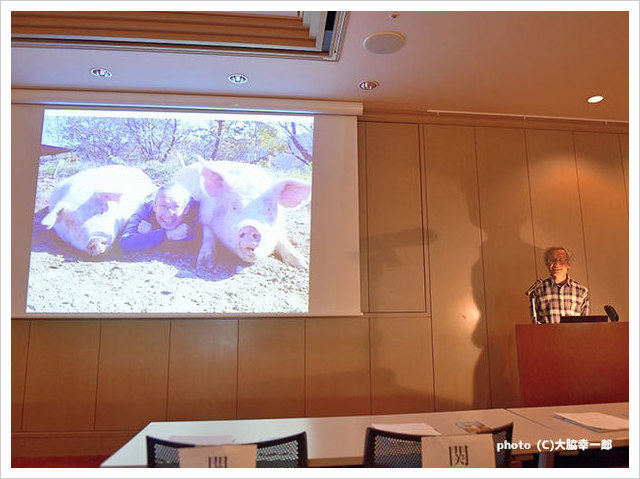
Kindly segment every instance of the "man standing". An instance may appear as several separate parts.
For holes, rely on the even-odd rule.
[[[545,263],[550,273],[550,277],[539,283],[532,293],[534,297],[538,323],[559,323],[562,316],[580,316],[589,314],[589,292],[586,287],[571,279],[568,274],[571,265],[568,251],[563,247],[551,247],[546,250],[544,255]]]

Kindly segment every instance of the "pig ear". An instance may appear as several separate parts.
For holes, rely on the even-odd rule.
[[[41,220],[41,224],[47,228],[45,229],[50,229],[58,222],[62,215],[65,207],[65,203],[60,202],[55,205],[55,207],[49,211],[45,217]]]
[[[105,205],[109,201],[119,201],[123,193],[107,192],[96,192],[93,196],[101,205]]]
[[[209,196],[217,196],[221,195],[225,188],[225,182],[223,177],[218,173],[210,169],[205,165],[203,165],[202,170],[203,186],[205,190]]]
[[[307,182],[301,180],[287,179],[289,180],[284,180],[275,185],[279,192],[277,199],[280,204],[285,207],[290,208],[298,206],[309,198],[311,191],[311,185]]]

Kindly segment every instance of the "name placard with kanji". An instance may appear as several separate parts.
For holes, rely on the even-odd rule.
[[[212,446],[201,446],[182,448],[179,449],[179,462],[181,468],[256,468],[257,446],[255,445],[234,445]]]
[[[435,436],[422,438],[422,466],[426,468],[495,468],[495,456],[493,439],[491,434],[468,434],[464,435]]]

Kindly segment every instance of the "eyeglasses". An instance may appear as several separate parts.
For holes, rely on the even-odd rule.
[[[548,265],[554,264],[565,265],[563,264],[568,264],[568,259],[562,258],[550,258],[547,262]]]

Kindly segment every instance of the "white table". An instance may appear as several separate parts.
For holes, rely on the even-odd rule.
[[[550,428],[503,409],[421,413],[414,414],[304,418],[167,422],[152,422],[103,463],[101,467],[146,467],[146,435],[167,440],[172,436],[232,436],[235,443],[248,443],[288,436],[305,431],[307,435],[309,467],[322,467],[358,465],[363,464],[365,429],[372,424],[427,423],[443,435],[466,434],[454,423],[462,421],[480,421],[492,428],[514,422],[513,443],[534,444],[539,438],[550,436]],[[512,449],[512,455],[532,454],[538,451],[522,448]]]
[[[608,403],[579,405],[513,408],[507,410],[512,413],[529,420],[550,430],[550,434],[545,440],[550,441],[566,441],[570,439],[579,441],[584,439],[589,443],[587,449],[601,449],[601,440],[612,440],[612,447],[623,447],[629,445],[629,429],[605,432],[596,432],[586,428],[554,417],[554,413],[582,413],[593,412],[602,413],[629,420],[629,402],[622,403]],[[540,455],[540,461],[545,462],[546,466],[552,466],[554,453],[563,453],[562,449],[554,451],[548,451]],[[551,445],[548,441],[546,446]]]

